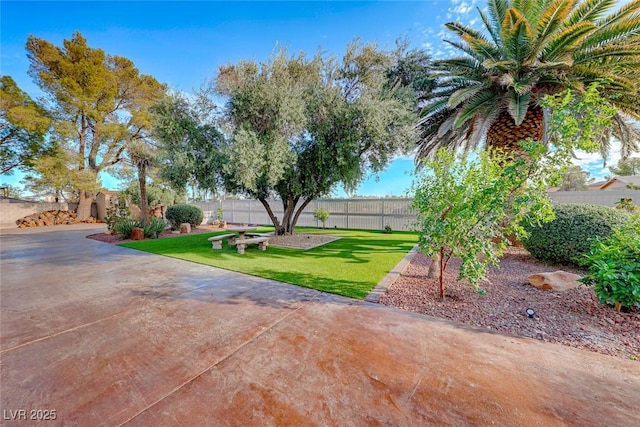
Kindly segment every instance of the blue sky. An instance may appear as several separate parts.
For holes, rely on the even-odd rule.
[[[446,35],[444,22],[456,21],[471,25],[477,25],[476,5],[484,6],[484,0],[383,1],[379,2],[357,1],[283,1],[279,2],[217,1],[144,1],[140,2],[126,1],[96,2],[92,1],[59,2],[9,1],[0,2],[1,75],[11,75],[19,86],[35,98],[42,94],[27,75],[28,65],[25,49],[26,38],[31,34],[59,45],[76,31],[81,31],[90,46],[131,59],[142,73],[151,75],[176,90],[190,92],[214,76],[219,66],[245,59],[266,60],[275,48],[285,46],[291,53],[302,51],[312,54],[319,48],[335,55],[343,53],[347,44],[358,36],[365,42],[377,42],[381,47],[392,48],[396,39],[403,37],[408,39],[413,47],[427,48],[435,58],[448,54],[441,41]],[[379,177],[370,177],[356,190],[359,195],[403,195],[412,183],[413,159],[409,157],[396,159]],[[597,156],[585,156],[581,164],[595,176],[607,174]],[[18,185],[22,175],[16,173],[12,176],[1,176],[1,183]],[[104,186],[114,190],[118,183],[102,176]],[[614,156],[608,163],[614,164],[618,159]],[[338,190],[334,195],[343,196],[343,192]]]

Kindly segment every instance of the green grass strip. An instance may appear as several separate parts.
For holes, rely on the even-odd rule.
[[[248,274],[354,298],[363,299],[377,284],[406,254],[417,242],[417,233],[397,232],[388,235],[380,231],[331,229],[297,228],[295,233],[304,234],[324,234],[342,237],[340,239],[310,250],[302,250],[269,246],[266,251],[259,251],[256,245],[249,245],[243,255],[237,254],[235,247],[229,246],[224,241],[222,250],[212,250],[208,237],[226,232],[208,233],[170,238],[124,243],[121,246]],[[262,227],[257,230],[266,233],[274,228]]]

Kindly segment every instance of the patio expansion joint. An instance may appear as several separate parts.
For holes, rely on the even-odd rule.
[[[131,308],[114,313],[108,316],[85,323],[44,336],[22,343],[12,347],[0,350],[0,354],[2,354],[33,344],[56,337],[61,335],[79,330],[84,328],[113,318],[121,315],[135,311],[140,309],[140,307],[131,307]],[[177,293],[176,296],[189,292],[203,288],[209,285],[203,285],[198,287],[197,287]]]
[[[132,421],[137,417],[153,407],[165,399],[169,397],[211,370],[213,368],[227,360],[247,346],[254,342],[263,335],[273,330],[278,325],[307,306],[303,303],[301,306],[293,310],[277,320],[249,339],[239,345],[234,349],[211,365],[207,367],[188,380],[177,386],[166,394],[150,404],[128,419],[118,425],[118,426],[122,426]],[[312,302],[318,299],[317,297],[309,301]]]

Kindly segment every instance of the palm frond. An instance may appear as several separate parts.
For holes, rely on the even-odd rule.
[[[450,96],[448,102],[447,107],[452,109],[458,107],[458,105],[468,100],[474,96],[479,92],[488,88],[489,84],[487,81],[479,85],[477,85],[464,87],[459,89]]]
[[[583,22],[566,28],[554,37],[542,51],[540,57],[543,62],[554,61],[566,61],[571,58],[576,48],[584,41],[588,34],[594,31],[595,27],[592,23],[587,22]]]
[[[509,91],[507,95],[507,110],[515,122],[516,126],[519,126],[523,121],[529,108],[531,98],[531,94],[527,93],[520,95],[513,91]]]
[[[490,58],[488,59],[498,60],[500,57],[500,52],[497,48],[487,41],[485,40],[474,38],[464,35],[466,36],[462,36],[463,39],[473,51],[477,53],[479,57]]]
[[[443,42],[450,45],[456,49],[461,51],[472,58],[473,58],[478,62],[483,62],[486,58],[475,51],[469,46],[466,44],[456,42],[444,39]]]
[[[555,0],[549,3],[547,8],[543,13],[537,24],[537,42],[533,51],[539,51],[543,45],[547,42],[548,38],[553,36],[557,31],[560,28],[564,25],[564,21],[571,11],[575,3],[575,0]]]
[[[600,26],[594,31],[589,36],[580,47],[581,51],[587,50],[594,47],[602,47],[609,44],[622,41],[622,42],[635,44],[634,36],[638,36],[640,33],[640,17],[636,17],[619,23],[613,23],[606,26]]]
[[[493,42],[496,46],[501,45],[500,33],[498,30],[499,27],[496,28],[490,20],[488,16],[479,8],[476,8],[478,13],[482,20],[485,28],[492,38]]]
[[[487,5],[492,21],[492,28],[496,29],[496,30],[500,28],[503,21],[509,8],[509,0],[489,0]]]
[[[455,127],[460,127],[477,114],[478,114],[485,108],[489,109],[498,108],[501,102],[501,95],[491,90],[484,90],[479,92],[466,103],[460,107],[460,109],[456,117]]]
[[[531,50],[534,34],[530,24],[524,15],[517,10],[511,8],[508,12],[502,27],[501,35],[504,47],[508,53],[509,57],[521,63],[527,59],[528,55]]]
[[[632,1],[624,5],[614,13],[596,21],[595,23],[600,27],[607,27],[615,23],[623,21],[631,16],[632,17],[640,11],[640,0],[632,0]]]
[[[590,50],[590,51],[578,54],[574,58],[574,64],[580,64],[597,61],[603,58],[607,59],[610,61],[615,58],[630,57],[636,57],[640,56],[640,51],[636,48],[629,48],[623,45],[617,46],[613,45],[609,45]]]
[[[573,11],[565,23],[565,27],[569,27],[583,21],[593,22],[599,19],[617,3],[617,0],[583,0]]]

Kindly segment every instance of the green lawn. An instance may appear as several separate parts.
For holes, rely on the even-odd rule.
[[[377,284],[406,254],[417,242],[417,233],[401,232],[385,234],[380,231],[302,228],[296,228],[297,233],[313,233],[340,236],[340,239],[308,251],[271,246],[265,251],[259,251],[256,245],[249,245],[244,255],[237,254],[235,247],[229,246],[224,242],[222,250],[213,251],[207,238],[219,233],[210,233],[127,243],[120,245],[134,249],[263,277],[323,291],[360,299],[364,298]],[[272,231],[274,228],[262,227],[257,231],[263,232]]]

